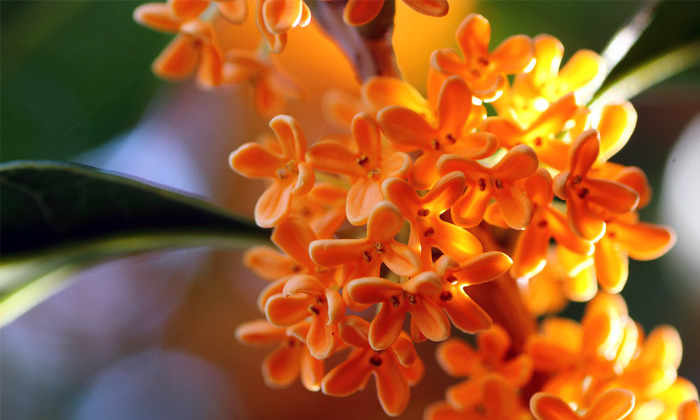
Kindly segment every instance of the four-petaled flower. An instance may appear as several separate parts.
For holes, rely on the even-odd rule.
[[[269,178],[273,180],[272,184],[261,196],[258,200],[255,209],[255,219],[257,224],[262,227],[272,227],[278,224],[287,214],[290,208],[292,195],[302,195],[308,193],[313,186],[315,178],[314,171],[305,160],[306,146],[306,139],[299,123],[292,117],[285,115],[278,115],[270,121],[270,126],[276,134],[281,150],[267,148],[257,143],[246,143],[230,154],[229,162],[232,169],[245,176],[255,178]]]

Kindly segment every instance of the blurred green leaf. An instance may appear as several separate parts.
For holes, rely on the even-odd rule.
[[[2,161],[25,159],[66,159],[97,146],[130,129],[137,123],[158,87],[164,85],[151,73],[150,64],[167,43],[170,36],[151,31],[134,23],[131,16],[138,3],[121,1],[2,1],[0,17],[1,91]]]
[[[667,0],[640,9],[638,16],[630,20],[629,24],[621,29],[605,51],[606,60],[614,66],[593,98],[592,104],[616,100],[629,99],[644,90],[668,78],[700,64],[700,8],[696,1],[671,1]],[[616,40],[619,45],[617,52],[615,49]]]
[[[63,280],[71,270],[89,263],[141,251],[208,246],[243,250],[254,244],[269,242],[269,232],[258,227],[253,223],[202,200],[81,165],[47,162],[18,162],[0,166],[0,213],[0,257],[0,325],[38,302],[54,290]]]

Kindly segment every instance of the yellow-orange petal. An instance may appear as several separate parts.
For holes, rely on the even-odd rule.
[[[676,240],[676,235],[674,231],[668,227],[642,222],[635,223],[637,224],[630,225],[615,223],[610,225],[610,232],[615,234],[614,240],[624,246],[626,250],[632,258],[639,260],[649,260],[657,258],[666,253],[674,244]]]
[[[465,229],[447,222],[441,221],[439,223],[435,223],[432,227],[434,231],[433,242],[439,248],[446,254],[458,260],[465,260],[479,254],[483,251],[482,245],[474,235]],[[456,277],[461,277],[461,274]]]
[[[377,120],[382,131],[392,143],[416,149],[431,149],[432,145],[431,141],[435,138],[435,130],[426,122],[425,118],[413,110],[396,106],[391,106],[381,110],[377,116]]]
[[[635,209],[639,201],[639,194],[631,188],[625,185],[612,181],[602,179],[590,178],[584,181],[589,192],[587,196],[587,200],[600,206],[614,213],[621,214],[627,213]]]
[[[331,356],[336,348],[336,341],[335,337],[338,333],[338,329],[336,325],[327,325],[316,318],[311,322],[311,326],[306,337],[306,343],[310,352],[315,358],[323,360]]]
[[[412,276],[419,272],[421,265],[420,257],[408,246],[398,242],[391,242],[386,249],[386,253],[384,254],[382,259],[384,263],[391,271],[400,276]]]
[[[497,63],[498,71],[507,74],[513,74],[518,73],[526,69],[530,64],[533,58],[534,48],[532,39],[524,35],[516,35],[506,38],[490,55],[490,59]]]
[[[316,358],[309,354],[303,354],[301,360],[300,373],[301,381],[305,388],[313,392],[319,391],[321,388],[321,384],[324,373],[324,365],[323,361]]]
[[[457,136],[462,133],[462,128],[470,113],[472,105],[472,93],[465,81],[459,76],[453,75],[446,79],[441,89],[438,100],[437,115],[439,122],[439,129],[443,132]]]
[[[475,57],[479,55],[488,55],[488,47],[491,35],[491,31],[489,21],[484,17],[478,14],[470,14],[463,21],[457,31],[457,40],[465,56],[471,57]]]
[[[455,410],[451,405],[446,402],[441,401],[436,403],[430,404],[425,410],[423,419],[428,420],[464,420],[465,414],[462,412]]]
[[[392,239],[400,230],[403,226],[404,220],[398,208],[393,204],[388,201],[382,201],[375,207],[370,216],[367,227],[367,238],[378,241],[382,241]]]
[[[271,324],[266,320],[261,319],[259,320],[249,321],[238,326],[235,331],[235,336],[238,341],[246,344],[261,345],[280,342],[286,337],[286,332],[285,328],[277,327]]]
[[[610,238],[604,236],[596,243],[594,255],[596,274],[599,284],[606,292],[613,293],[619,293],[626,283],[628,276],[628,258]]]
[[[283,345],[279,347],[266,357],[262,364],[263,378],[268,386],[276,388],[288,387],[299,375],[300,363],[304,344],[292,338],[289,339],[294,341],[294,345]]]
[[[256,178],[266,177],[273,178],[277,176],[277,170],[285,164],[284,158],[270,151],[263,146],[257,143],[246,143],[230,154],[229,159],[229,164],[232,169],[242,175],[247,177]]]
[[[594,251],[594,245],[590,242],[583,239],[578,236],[572,231],[567,223],[566,215],[553,207],[550,207],[545,213],[545,219],[547,223],[547,227],[558,244],[562,245],[575,253],[583,255],[592,255]]]
[[[262,13],[264,23],[268,30],[274,34],[283,34],[299,24],[302,16],[302,8],[303,4],[302,0],[263,0],[263,6]]]
[[[480,388],[480,384],[477,380],[469,379],[447,388],[445,394],[446,401],[452,406],[459,410],[465,410],[473,407],[481,401]]]
[[[442,211],[452,206],[463,193],[465,185],[465,175],[458,171],[453,171],[440,178],[422,199],[423,203],[433,209],[438,211]],[[399,196],[395,195],[396,199]]]
[[[194,71],[198,64],[200,53],[194,44],[191,38],[185,35],[179,34],[172,41],[153,63],[152,68],[155,74],[162,78],[174,80],[181,80],[190,76]]]
[[[568,404],[555,395],[554,395],[541,392],[534,394],[530,401],[530,410],[537,420],[580,420],[580,417],[575,414]]]
[[[384,198],[379,182],[373,178],[361,177],[354,183],[348,192],[346,204],[346,214],[349,222],[357,227],[367,223],[372,212],[379,202],[381,202]]]
[[[181,19],[190,19],[197,18],[209,5],[209,0],[168,0],[167,3],[174,15]]]
[[[374,277],[365,277],[351,280],[346,286],[345,290],[356,302],[364,304],[370,304],[377,303],[389,300],[391,297],[401,293],[402,287],[398,284],[386,279]]]
[[[247,249],[244,254],[243,259],[244,265],[258,276],[267,280],[275,280],[293,273],[301,268],[298,264],[289,257],[280,253],[272,248],[265,246],[258,246]]]
[[[580,134],[571,147],[569,159],[571,173],[574,175],[585,175],[598,158],[600,146],[600,141],[599,132],[593,128]]]
[[[277,223],[288,214],[291,203],[291,185],[279,182],[274,182],[260,197],[257,202],[254,210],[255,220],[258,226],[267,228],[274,227]]]
[[[633,410],[635,403],[635,396],[631,391],[623,389],[612,389],[605,392],[598,397],[586,414],[586,420],[619,420],[624,418]]]
[[[366,172],[361,165],[357,164],[357,159],[355,153],[339,142],[331,140],[323,140],[311,146],[306,156],[309,163],[317,169],[333,173],[339,173],[357,177],[363,176]]]
[[[436,354],[436,358],[441,367],[448,374],[455,377],[465,377],[473,374],[479,358],[478,354],[471,345],[459,339],[453,338],[442,343],[437,347]]]
[[[458,268],[449,271],[458,281],[460,285],[471,285],[480,284],[484,282],[489,281],[505,273],[510,267],[513,261],[506,254],[496,251],[489,251],[472,258],[459,266]]]
[[[384,179],[382,186],[382,191],[386,199],[396,205],[404,216],[409,219],[417,216],[417,212],[421,207],[421,201],[417,195],[415,189],[404,180],[396,177]]]
[[[368,341],[369,327],[369,323],[363,319],[355,315],[347,315],[339,324],[339,330],[340,338],[347,344],[354,347],[362,349],[370,349]]]
[[[595,242],[601,238],[605,232],[605,222],[589,209],[585,201],[575,198],[567,200],[567,214],[570,226],[577,235],[588,241]]]
[[[300,322],[310,315],[308,308],[314,302],[313,298],[303,295],[285,297],[282,295],[276,295],[269,298],[265,306],[265,314],[269,322],[274,325],[282,327],[291,326]]]
[[[599,164],[604,162],[609,159],[625,146],[635,128],[637,118],[637,114],[633,106],[628,102],[624,102],[620,104],[606,105],[601,112],[601,118],[597,125],[597,128],[600,134],[600,153],[598,159]]]
[[[448,338],[450,334],[450,321],[440,307],[432,300],[427,296],[422,296],[417,303],[410,306],[409,310],[413,319],[420,330],[426,338],[432,341],[442,341]]]
[[[175,33],[179,31],[180,25],[182,21],[173,15],[172,11],[168,5],[161,3],[147,3],[138,6],[133,13],[133,19],[138,23],[142,25],[156,30]]]
[[[343,19],[347,24],[355,26],[365,25],[371,21],[378,15],[382,8],[385,0],[348,0],[348,1],[344,8]]]
[[[470,185],[467,189],[466,193],[455,203],[451,209],[451,213],[454,223],[459,226],[468,228],[475,226],[480,223],[484,215],[491,196],[487,191],[480,191],[479,187],[475,185]]]
[[[365,356],[366,349],[355,349],[347,360],[338,365],[325,375],[322,381],[321,386],[322,392],[327,395],[338,396],[347,396],[363,389],[373,370],[371,365]]]
[[[385,302],[380,305],[379,310],[370,324],[369,335],[369,342],[372,348],[377,351],[389,348],[396,340],[401,332],[405,316],[407,309],[406,304],[395,305],[390,302]]]
[[[542,271],[546,263],[547,255],[549,247],[550,235],[547,223],[543,225],[541,220],[535,219],[529,227],[519,234],[513,254],[513,265],[510,273],[516,278],[527,277],[532,277]]]
[[[373,110],[378,111],[389,106],[398,106],[410,109],[420,113],[427,109],[427,101],[412,85],[398,78],[381,76],[368,79],[362,86],[362,96],[364,100]]]
[[[480,354],[485,361],[491,365],[494,366],[501,362],[504,358],[511,345],[511,341],[510,337],[505,329],[497,324],[495,324],[492,328],[482,333],[477,336],[477,342]]]
[[[700,404],[696,401],[687,401],[680,405],[678,409],[678,420],[700,420]]]
[[[533,207],[532,203],[523,193],[523,192],[513,185],[506,185],[501,188],[494,188],[492,192],[504,220],[511,228],[519,230],[525,229],[530,223],[532,217]]]
[[[335,266],[360,259],[365,251],[363,246],[367,243],[362,239],[323,239],[314,241],[310,244],[309,248],[310,256],[315,263],[322,266]]]
[[[492,320],[486,312],[468,296],[463,287],[458,287],[447,295],[440,295],[441,305],[449,317],[453,325],[461,331],[472,334],[489,329],[492,325]]]
[[[313,188],[315,180],[315,172],[308,163],[304,162],[300,162],[297,166],[298,174],[296,183],[294,187],[292,188],[291,193],[298,196],[307,194]]]
[[[314,276],[302,274],[291,277],[286,283],[283,290],[284,297],[289,297],[298,294],[304,294],[316,296],[320,296],[325,295],[326,289],[322,283]]]
[[[514,147],[492,168],[492,175],[506,181],[513,181],[531,176],[538,170],[538,164],[537,155],[533,149],[526,145],[522,144]]]
[[[311,242],[316,239],[316,236],[307,223],[302,219],[295,217],[289,217],[278,224],[271,236],[271,240],[281,249],[300,264],[305,267],[311,267],[313,263],[310,258],[308,249]]]
[[[638,361],[641,365],[667,364],[677,369],[681,362],[683,350],[679,333],[675,328],[669,325],[663,325],[654,328],[646,339],[644,345],[642,352]]]
[[[531,359],[525,354],[521,354],[507,361],[501,366],[499,367],[498,371],[502,378],[510,384],[519,388],[525,386],[531,379],[534,369],[534,365]]]
[[[271,297],[283,293],[283,288],[287,281],[291,277],[287,276],[274,281],[263,289],[259,294],[257,300],[257,306],[260,311],[264,313],[264,309],[267,302]]]
[[[539,86],[552,79],[556,78],[564,52],[564,47],[560,41],[554,37],[548,34],[541,34],[534,38],[535,57],[537,61],[535,66],[530,74],[535,85]]]
[[[381,405],[385,413],[390,416],[397,416],[403,412],[407,406],[410,398],[410,392],[408,384],[401,371],[398,364],[390,360],[384,360],[381,366],[374,372],[377,388],[377,395]]]
[[[447,0],[403,0],[405,4],[406,4],[414,10],[426,15],[436,17],[441,17],[446,15],[449,10],[449,6]]]

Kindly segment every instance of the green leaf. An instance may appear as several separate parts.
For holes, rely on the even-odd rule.
[[[269,232],[258,227],[253,223],[202,200],[81,165],[50,162],[18,162],[0,165],[0,247],[0,325],[5,324],[56,290],[72,271],[89,263],[138,252],[168,248],[184,248],[208,246],[242,250],[254,244],[268,243]]]
[[[612,68],[591,102],[591,106],[601,103],[630,99],[639,93],[664,80],[700,64],[700,7],[695,6],[696,2],[670,1],[666,0],[659,3],[651,3],[642,7],[637,15],[630,20],[629,24],[622,28],[604,51],[603,55]]]

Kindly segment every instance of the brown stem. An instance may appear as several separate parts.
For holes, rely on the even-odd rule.
[[[512,341],[512,352],[518,354],[523,352],[527,337],[535,332],[536,328],[535,319],[526,307],[519,293],[515,279],[507,273],[492,281],[478,285],[466,287],[467,294],[489,314],[495,323],[503,327],[510,334]],[[495,239],[491,227],[483,223],[471,230],[484,245],[485,251],[504,251],[504,247]]]
[[[343,20],[343,11],[347,1],[322,1],[318,0],[307,2],[315,19],[322,27],[331,39],[335,41],[353,64],[358,80],[362,82],[373,76],[381,76],[400,77],[394,54],[391,38],[393,31],[393,23],[395,11],[395,5],[393,0],[387,0],[379,14],[374,20],[365,25],[357,27],[347,25]]]

